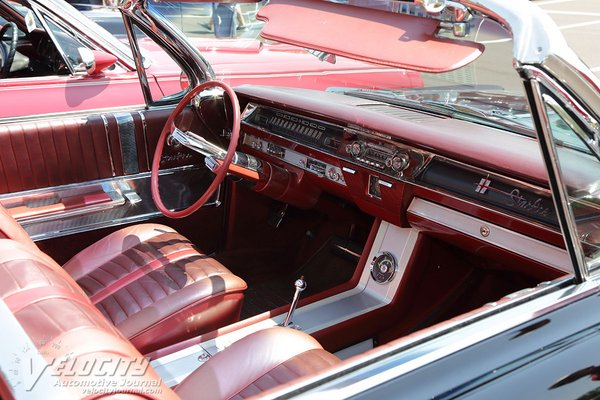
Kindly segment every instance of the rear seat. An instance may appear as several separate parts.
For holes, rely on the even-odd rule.
[[[90,301],[88,297],[68,274],[48,256],[21,243],[10,239],[0,239],[0,296],[4,301],[49,365],[50,371],[69,392],[70,396],[77,398],[90,397],[90,387],[97,390],[96,398],[104,392],[108,394],[126,393],[128,398],[174,399],[179,398],[170,388],[166,386],[135,347],[110,323]]]

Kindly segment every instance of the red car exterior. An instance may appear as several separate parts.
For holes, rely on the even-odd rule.
[[[129,49],[93,22],[88,20],[69,5],[59,0],[40,2],[30,2],[39,20],[51,19],[69,28],[64,30],[64,36],[74,32],[86,37],[85,43],[100,44],[89,48],[99,50],[116,58],[116,65],[92,75],[80,70],[40,76],[9,75],[7,79],[0,80],[0,102],[4,105],[0,111],[0,118],[121,107],[146,104],[133,61],[128,55]],[[418,73],[385,67],[374,67],[366,63],[338,57],[335,63],[321,61],[304,49],[284,44],[266,44],[254,39],[195,39],[194,44],[214,70],[216,78],[232,85],[249,84],[295,87],[324,90],[331,87],[388,88],[417,87],[422,86],[422,79]],[[143,38],[138,40],[148,62],[147,73],[153,100],[182,91],[180,67],[162,50],[151,41]],[[4,5],[0,17],[18,22],[22,15]],[[32,60],[41,55],[35,53],[43,45],[30,42],[28,55]],[[25,31],[27,27],[19,26],[20,31]],[[57,35],[49,35],[49,39],[55,39]],[[53,58],[61,57],[57,51]],[[58,50],[61,44],[55,43]]]

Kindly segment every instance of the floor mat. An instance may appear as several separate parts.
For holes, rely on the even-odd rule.
[[[302,292],[302,297],[306,297],[334,287],[350,280],[353,275],[362,251],[362,246],[338,237],[331,237],[304,265],[295,271],[274,279],[255,284],[250,284],[245,293],[244,305],[242,311],[242,319],[291,303],[294,292],[294,281],[303,275],[308,287]]]

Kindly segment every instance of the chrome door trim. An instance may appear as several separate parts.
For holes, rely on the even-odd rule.
[[[109,186],[117,189],[125,200],[121,202],[112,204],[111,208],[102,207],[89,209],[90,213],[60,214],[49,216],[42,216],[19,221],[34,241],[38,241],[51,238],[84,232],[97,229],[142,221],[161,215],[152,202],[149,188],[150,172],[143,172],[138,174],[102,179],[80,183],[17,192],[0,195],[0,199],[5,199],[13,197],[23,197],[52,192],[60,192],[79,188],[83,185],[90,186]],[[159,171],[162,179],[170,175],[180,184],[189,182],[191,174],[201,171],[205,167],[193,166],[183,166]],[[221,202],[221,185],[216,192],[205,206],[219,206]],[[180,197],[171,199],[180,202],[176,208],[187,206]],[[176,179],[175,175],[184,176]],[[171,194],[177,197],[177,192]]]
[[[131,113],[118,113],[113,115],[117,123],[118,136],[122,159],[124,175],[127,175],[139,173],[139,164],[137,150],[137,143],[135,131],[135,122]]]

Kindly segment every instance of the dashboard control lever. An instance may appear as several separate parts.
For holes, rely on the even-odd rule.
[[[278,207],[274,210],[271,213],[268,219],[268,224],[274,228],[278,228],[282,222],[285,216],[288,207],[288,203],[284,203],[284,204]]]
[[[290,308],[282,325],[284,327],[286,327],[293,323],[291,320],[294,312],[297,306],[300,296],[301,292],[305,290],[307,286],[306,280],[305,282],[304,277],[305,276],[301,276],[300,278],[296,280],[294,284],[295,288],[295,292],[293,298]]]

